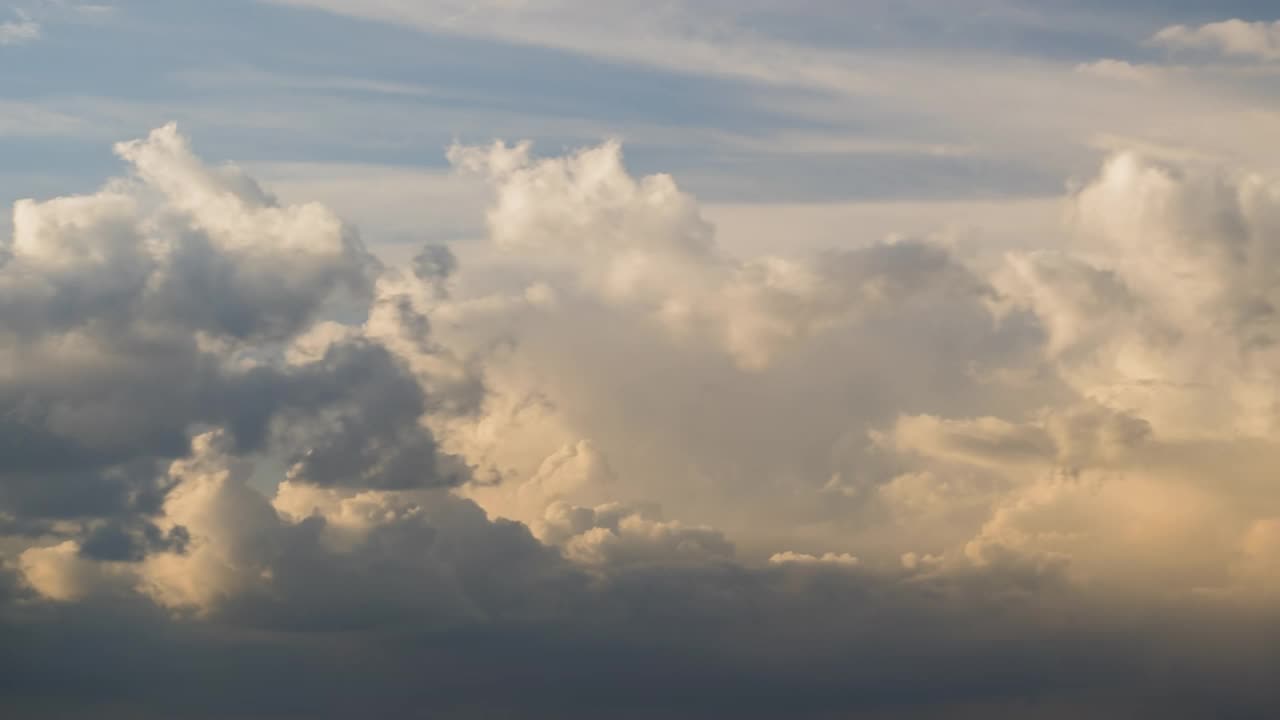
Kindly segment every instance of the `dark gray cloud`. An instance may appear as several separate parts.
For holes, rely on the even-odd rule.
[[[184,553],[191,537],[184,527],[177,526],[165,533],[149,522],[139,521],[128,523],[116,520],[111,520],[92,528],[79,542],[79,550],[83,556],[97,560],[110,561],[139,562],[150,554],[160,552]]]
[[[299,480],[317,485],[401,489],[437,485],[457,485],[469,478],[467,469],[461,462],[440,453],[430,432],[417,423],[427,408],[423,394],[416,380],[380,345],[357,343],[332,346],[313,367],[306,367],[283,383],[286,389],[275,402],[280,414],[277,444],[290,449],[295,463],[292,473]]]
[[[360,585],[345,585],[348,599],[325,596],[337,586],[313,585],[311,594],[289,598],[296,617],[240,614],[253,622],[179,621],[143,605],[102,603],[86,606],[6,605],[0,618],[0,686],[6,711],[16,717],[60,717],[88,712],[104,717],[281,718],[341,718],[356,714],[404,717],[807,717],[1105,717],[1262,717],[1278,698],[1263,669],[1276,660],[1272,632],[1246,633],[1249,621],[1157,608],[1091,610],[1044,578],[990,575],[947,581],[806,569],[755,571],[725,566],[718,569],[654,569],[622,573],[589,590],[563,578],[546,586],[559,598],[552,611],[530,620],[489,618],[439,625],[438,609],[429,603],[382,616],[359,608]],[[382,621],[372,628],[310,623],[307,613],[325,609]],[[345,565],[304,565],[305,570],[354,581]],[[386,598],[386,575],[368,591]]]
[[[413,269],[415,276],[424,281],[448,278],[457,268],[457,261],[451,250],[447,246],[437,245],[427,245],[413,259]]]
[[[365,251],[355,231],[319,205],[282,206],[236,170],[204,167],[170,126],[142,141],[122,144],[117,151],[133,165],[136,177],[93,195],[17,204],[14,236],[5,246],[8,260],[0,269],[0,293],[5,309],[0,325],[6,374],[0,380],[0,508],[25,519],[155,514],[166,491],[163,464],[189,453],[191,434],[202,427],[226,427],[242,452],[267,450],[273,422],[324,415],[325,425],[306,438],[296,428],[275,434],[309,481],[403,487],[458,482],[466,473],[461,466],[444,469],[429,432],[415,424],[426,404],[417,382],[381,347],[340,342],[312,362],[288,365],[281,354],[289,343],[342,301],[367,304],[378,262]]]

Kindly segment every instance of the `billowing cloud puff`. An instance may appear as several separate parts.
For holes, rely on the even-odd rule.
[[[383,348],[355,341],[334,344],[305,363],[284,360],[290,344],[325,315],[349,313],[367,302],[379,264],[363,247],[354,230],[320,205],[281,206],[235,168],[209,168],[195,158],[172,125],[116,149],[137,172],[94,195],[16,204],[13,235],[0,274],[0,289],[8,312],[0,323],[7,369],[0,388],[8,407],[5,437],[12,446],[2,471],[18,477],[5,485],[14,504],[47,504],[46,514],[94,514],[65,503],[94,503],[81,491],[86,483],[117,490],[95,490],[100,505],[154,502],[138,494],[155,468],[145,463],[185,455],[190,431],[201,426],[225,426],[243,450],[260,449],[274,423],[290,413],[287,446],[299,453],[299,473],[320,484],[338,482],[319,463],[341,453],[345,474],[341,482],[409,485],[411,473],[430,477],[434,450],[429,435],[414,426],[425,405],[418,385]],[[77,500],[55,498],[59,484],[76,488]],[[65,475],[64,481],[22,479],[36,472]],[[316,427],[304,433],[293,420],[300,413]]]
[[[670,176],[632,177],[616,144],[538,160],[527,145],[451,149],[451,161],[491,183],[490,241],[482,248],[427,247],[401,268],[376,261],[351,227],[319,204],[283,205],[239,170],[202,163],[172,126],[117,148],[132,174],[91,195],[18,203],[0,281],[0,707],[18,716],[231,717],[250,696],[263,717],[381,715],[569,717],[776,717],[1133,716],[1197,717],[1226,706],[1248,717],[1280,700],[1256,670],[1273,662],[1280,503],[1270,488],[1275,461],[1274,251],[1280,193],[1266,176],[1120,154],[1070,198],[1070,244],[974,260],[935,240],[859,238],[820,254],[743,257],[728,251],[691,197]]]
[[[1077,72],[1107,80],[1127,82],[1148,82],[1158,77],[1159,69],[1153,66],[1136,64],[1121,60],[1111,59],[1103,59],[1092,62],[1079,64],[1075,68]]]
[[[0,46],[22,44],[39,39],[42,31],[41,26],[24,13],[18,12],[17,19],[0,22]]]
[[[854,556],[847,553],[833,553],[829,552],[819,556],[788,551],[777,553],[769,558],[770,564],[779,565],[790,563],[805,565],[825,565],[854,567],[859,564],[859,560]]]
[[[613,567],[640,564],[668,567],[732,560],[734,547],[715,529],[707,527],[687,527],[678,522],[663,521],[657,509],[630,507],[616,503],[591,508],[575,507],[558,502],[548,507],[545,520],[536,526],[544,540],[563,546],[566,557],[583,565]]]
[[[620,145],[609,143],[562,159],[533,160],[528,146],[452,147],[449,158],[462,170],[485,173],[494,185],[496,200],[488,219],[493,242],[510,257],[518,257],[524,266],[548,266],[571,274],[586,290],[609,302],[637,310],[678,338],[716,337],[739,365],[752,369],[765,367],[783,347],[912,297],[918,291],[980,294],[984,288],[941,249],[919,243],[883,244],[851,251],[835,251],[804,263],[783,257],[764,257],[745,261],[731,257],[716,245],[711,227],[700,215],[696,203],[665,174],[633,179],[623,168]]]
[[[1177,168],[1151,163],[1131,154],[1111,158],[1099,177],[1073,199],[1080,241],[1074,253],[1042,252],[1012,258],[1002,286],[1009,298],[1033,309],[1049,332],[1049,350],[1062,375],[1080,394],[1115,408],[1136,412],[1160,432],[1184,435],[1268,436],[1275,425],[1275,339],[1277,335],[1274,248],[1280,212],[1280,193],[1274,180],[1262,176],[1226,173],[1210,168]]]
[[[449,297],[411,288],[405,291],[419,313],[430,313],[435,341],[482,370],[486,392],[479,415],[433,424],[447,448],[508,482],[467,492],[493,512],[529,523],[541,523],[548,501],[592,508],[614,502],[676,507],[736,539],[746,533],[745,553],[764,561],[787,539],[767,535],[793,523],[811,524],[813,552],[846,541],[838,514],[857,511],[856,489],[871,492],[882,479],[868,457],[868,432],[890,422],[906,407],[966,412],[985,407],[990,379],[1036,352],[1040,332],[1022,316],[996,321],[988,307],[996,299],[992,286],[940,244],[917,239],[863,240],[813,256],[738,257],[721,247],[693,200],[666,177],[631,178],[614,143],[563,158],[534,159],[527,147],[453,148],[451,156],[464,172],[483,172],[494,187],[491,251],[457,274]],[[835,503],[818,491],[838,474],[848,499]],[[757,520],[764,507],[774,514],[769,524]]]
[[[1210,23],[1196,27],[1177,25],[1164,28],[1151,38],[1152,43],[1175,49],[1211,50],[1225,55],[1273,61],[1280,58],[1280,22],[1248,22],[1237,18],[1224,21]]]

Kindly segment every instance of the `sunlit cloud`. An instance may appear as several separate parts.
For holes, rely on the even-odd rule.
[[[1237,18],[1193,27],[1177,25],[1162,29],[1151,38],[1152,43],[1173,49],[1192,50],[1206,50],[1231,56],[1269,61],[1280,59],[1280,22],[1246,22]]]

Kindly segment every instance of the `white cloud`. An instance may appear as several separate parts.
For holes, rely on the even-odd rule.
[[[1076,71],[1082,73],[1110,80],[1147,82],[1159,77],[1160,69],[1151,65],[1134,64],[1123,60],[1103,59],[1093,62],[1076,65]]]
[[[655,508],[634,507],[613,503],[592,508],[577,507],[558,502],[548,505],[543,521],[534,527],[546,541],[562,546],[567,559],[586,565],[614,568],[636,565],[672,567],[731,561],[735,550],[719,531],[706,526],[690,527],[675,521],[664,521]]]
[[[499,39],[508,42],[559,49],[600,58],[678,71],[815,87],[851,89],[864,85],[866,76],[846,53],[808,49],[771,40],[742,26],[732,5],[676,2],[656,8],[615,1],[592,3],[465,2],[458,0],[434,0],[428,3],[382,0],[355,3],[348,0],[268,0],[277,4],[320,9],[335,13],[413,27],[428,32]]]
[[[958,293],[981,293],[980,286],[942,250],[923,243],[884,243],[874,247],[825,255],[813,263],[768,256],[739,261],[727,255],[717,244],[696,203],[665,174],[633,179],[624,168],[619,144],[609,143],[562,158],[533,161],[528,145],[450,149],[451,160],[463,171],[485,173],[494,185],[496,200],[488,215],[490,236],[498,249],[531,265],[558,265],[578,276],[585,287],[607,301],[639,308],[677,337],[719,336],[726,349],[744,368],[769,365],[776,351],[792,341],[814,335],[884,305],[904,301],[918,288],[942,287]]]
[[[18,564],[25,580],[42,596],[56,601],[69,602],[79,601],[96,595],[126,592],[131,583],[132,575],[128,566],[97,561],[81,556],[78,544],[73,541],[64,541],[56,545],[30,548],[22,552],[18,559]]]
[[[1280,21],[1272,22],[1259,21],[1249,22],[1237,19],[1224,20],[1195,27],[1177,25],[1164,28],[1151,38],[1151,43],[1174,49],[1209,50],[1229,56],[1271,61],[1280,59]]]
[[[1018,194],[1032,181],[1051,188],[1057,178],[1085,171],[1098,157],[1088,145],[1089,137],[1110,133],[1252,159],[1268,151],[1272,121],[1262,116],[1272,102],[1243,68],[1171,68],[1109,59],[1077,65],[1037,54],[1034,49],[995,51],[987,43],[942,49],[880,45],[888,31],[873,19],[888,16],[887,25],[904,24],[928,37],[929,29],[902,20],[928,6],[927,15],[956,31],[977,18],[1036,32],[1076,25],[1084,31],[1105,36],[1128,37],[1125,18],[1080,8],[1010,7],[1008,2],[985,3],[980,12],[962,12],[935,2],[909,3],[808,4],[794,22],[817,22],[818,16],[880,30],[870,40],[834,45],[801,42],[788,21],[775,29],[761,18],[780,13],[777,3],[669,2],[658,8],[621,2],[491,3],[478,6],[451,0],[351,2],[347,0],[277,0],[281,3],[438,34],[460,35],[522,48],[541,46],[614,63],[634,64],[709,80],[728,79],[753,83],[748,94],[735,82],[717,91],[769,119],[743,118],[754,126],[745,131],[712,131],[698,123],[676,121],[676,128],[609,123],[590,131],[558,119],[555,123],[581,139],[623,132],[631,142],[647,142],[678,151],[707,143],[740,157],[732,170],[705,179],[726,193],[758,195],[763,181],[785,173],[801,193],[824,198],[836,191],[854,195],[871,191],[920,198],[938,182],[951,195],[974,193],[974,180],[996,184],[1001,193]],[[824,159],[841,153],[860,158],[868,169],[822,185]],[[701,167],[683,171],[685,183],[714,170]],[[1215,132],[1224,125],[1238,128],[1234,133]]]
[[[0,23],[0,46],[9,45],[18,45],[34,41],[41,37],[42,29],[40,24],[19,11],[17,20],[11,20]]]
[[[1073,254],[1039,253],[1014,257],[1006,287],[1010,295],[1033,306],[1050,331],[1050,349],[1067,379],[1088,397],[1097,397],[1113,407],[1137,409],[1160,432],[1266,434],[1275,422],[1269,388],[1274,381],[1271,354],[1276,299],[1270,285],[1273,230],[1277,220],[1275,180],[1264,175],[1227,172],[1193,163],[1181,168],[1152,162],[1133,155],[1118,155],[1107,164],[1100,177],[1075,197],[1075,214],[1082,252]]]
[[[829,552],[819,556],[809,554],[787,551],[775,554],[769,558],[770,565],[797,565],[849,567],[856,567],[861,563],[857,557],[847,553],[833,553]]]
[[[0,100],[0,137],[25,137],[70,136],[83,132],[86,122],[72,114],[49,109],[38,103]]]

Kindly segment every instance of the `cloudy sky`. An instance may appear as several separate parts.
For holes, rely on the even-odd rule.
[[[0,218],[0,714],[7,718],[253,719],[446,718],[1264,718],[1280,714],[1280,230],[1280,12],[1262,0],[225,0],[0,3],[0,202],[12,210]]]

